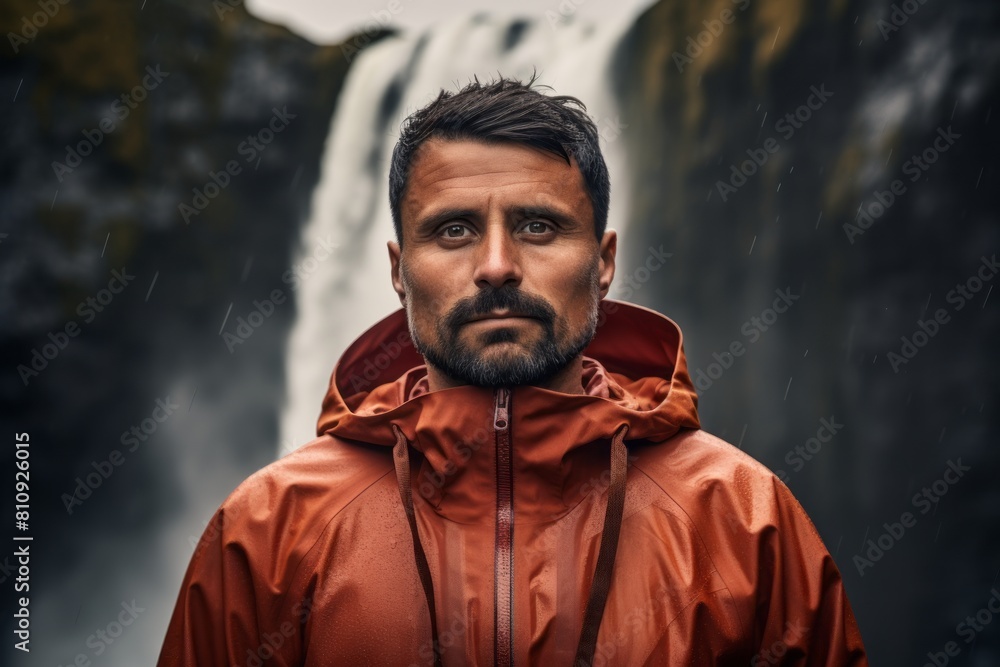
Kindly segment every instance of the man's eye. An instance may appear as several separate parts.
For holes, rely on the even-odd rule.
[[[450,238],[458,238],[462,237],[467,229],[465,225],[457,224],[447,225],[443,230],[443,235]]]
[[[525,225],[524,229],[530,233],[535,234],[540,234],[548,232],[551,228],[551,224],[541,221],[531,221]]]

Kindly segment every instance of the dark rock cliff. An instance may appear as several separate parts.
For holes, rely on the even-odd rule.
[[[0,172],[0,401],[7,441],[14,430],[31,434],[32,609],[36,659],[54,664],[82,652],[93,657],[85,637],[114,618],[119,601],[136,597],[150,608],[144,640],[137,634],[112,659],[148,654],[158,647],[170,608],[162,603],[150,606],[143,586],[182,569],[191,551],[187,531],[164,536],[165,526],[196,507],[216,505],[244,477],[273,459],[282,386],[284,340],[295,314],[290,299],[278,305],[248,341],[227,346],[219,333],[283,286],[307,211],[334,105],[350,63],[339,45],[317,46],[280,27],[252,18],[239,1],[53,2],[49,4],[17,0],[0,8],[0,89],[4,92]],[[10,586],[8,563],[13,547],[0,547],[0,570]],[[233,382],[248,389],[234,405],[226,388]],[[3,447],[4,467],[12,470],[13,447]],[[12,516],[12,493],[3,492],[2,508]],[[10,637],[11,616],[2,625]]]
[[[989,291],[1000,279],[989,267],[1000,249],[996,194],[1000,63],[1000,6],[991,2],[725,1],[709,3],[658,2],[641,17],[620,47],[614,67],[635,179],[628,196],[647,243],[675,253],[649,296],[652,305],[677,319],[684,328],[704,426],[750,452],[782,475],[812,516],[840,567],[874,664],[919,664],[954,639],[968,665],[997,661],[997,632],[978,634],[971,646],[956,626],[986,604],[998,570],[997,436],[998,301]],[[932,486],[958,458],[973,469],[934,501],[913,496]],[[869,546],[908,510],[917,522],[881,556]],[[815,436],[835,416],[836,435]],[[789,302],[780,301],[776,290],[791,290]]]

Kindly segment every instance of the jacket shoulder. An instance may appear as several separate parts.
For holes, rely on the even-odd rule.
[[[393,467],[390,450],[384,447],[352,443],[325,434],[261,469],[242,482],[221,504],[201,537],[194,556],[217,541],[223,550],[236,549],[255,559],[265,559],[273,563],[293,564],[299,561],[319,539],[331,522],[369,489],[390,477]]]
[[[815,528],[804,510],[784,483],[768,468],[745,452],[717,437],[699,429],[683,431],[665,442],[637,448],[634,466],[656,485],[669,500],[667,504],[710,543],[712,534],[726,533],[726,540],[733,548],[742,541],[748,546],[770,532],[794,534],[804,529],[815,534]]]
[[[322,502],[326,512],[336,512],[359,495],[375,481],[392,471],[392,451],[386,447],[346,441],[329,435],[324,435],[305,444],[293,452],[265,466],[243,481],[222,504],[222,508],[251,507],[270,511],[282,509],[287,513],[307,509],[316,502]]]
[[[682,431],[667,441],[637,448],[634,461],[636,466],[661,486],[667,486],[680,497],[710,491],[715,485],[729,483],[744,487],[748,485],[761,487],[765,491],[773,491],[773,484],[780,481],[772,471],[748,454],[720,438],[699,429],[691,429]]]
[[[812,522],[788,487],[769,469],[749,455],[721,439],[699,430],[685,431],[664,442],[635,449],[634,467],[661,491],[657,506],[689,529],[702,547],[697,551],[720,576],[730,594],[755,656],[750,664],[763,664],[769,647],[784,645],[788,656],[809,656],[810,664],[867,665],[863,644],[844,589],[840,572]]]
[[[289,635],[284,629],[293,618],[305,623],[309,616],[309,601],[302,579],[296,576],[327,529],[364,494],[391,475],[393,468],[389,448],[363,445],[323,435],[250,476],[226,498],[203,533],[187,568],[161,652],[159,666],[219,664],[234,664],[261,645],[261,638],[278,631],[277,619],[282,619],[280,641],[274,648],[276,659],[283,664],[301,664],[300,634]]]

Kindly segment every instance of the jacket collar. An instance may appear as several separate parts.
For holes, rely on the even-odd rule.
[[[629,425],[625,442],[641,440],[661,443],[682,428],[698,428],[697,397],[686,368],[681,331],[672,320],[650,309],[620,301],[603,300],[596,337],[583,352],[582,394],[567,394],[529,385],[511,389],[511,432],[514,444],[515,510],[518,520],[538,521],[557,517],[583,499],[590,481],[607,469],[609,438],[623,425]],[[404,309],[398,310],[371,327],[347,349],[335,367],[318,424],[318,433],[388,447],[395,445],[394,424],[425,459],[414,481],[415,490],[440,513],[458,522],[472,523],[491,513],[495,481],[494,442],[494,390],[470,385],[427,392],[427,365],[411,343]],[[601,447],[587,446],[601,440]]]

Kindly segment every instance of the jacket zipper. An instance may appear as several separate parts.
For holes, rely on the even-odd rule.
[[[513,473],[510,430],[510,389],[500,388],[496,391],[494,428],[496,444],[497,496],[496,513],[495,562],[495,604],[494,665],[509,667],[513,664],[513,579]]]

